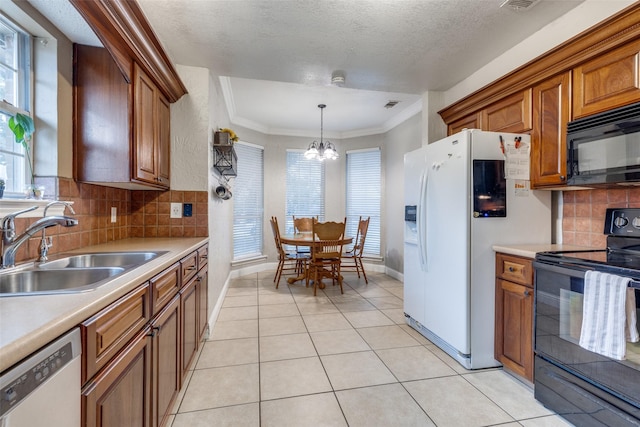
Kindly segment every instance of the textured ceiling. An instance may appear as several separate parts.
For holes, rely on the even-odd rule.
[[[325,103],[325,130],[344,136],[372,133],[387,129],[420,109],[421,94],[428,90],[447,90],[507,50],[578,5],[585,0],[541,0],[528,10],[520,11],[498,6],[505,0],[137,0],[174,63],[209,68],[213,75],[221,76],[231,122],[267,133],[304,135],[318,128],[319,116],[318,103]],[[66,0],[28,0],[55,24],[73,41],[92,44],[80,22],[72,21],[74,11]],[[346,77],[345,88],[330,86],[331,73],[342,69]],[[382,107],[390,100],[402,101],[390,110]]]

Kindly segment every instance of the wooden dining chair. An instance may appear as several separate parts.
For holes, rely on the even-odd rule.
[[[294,229],[295,233],[312,232],[312,226],[313,222],[318,220],[318,217],[296,217],[294,214],[293,221]]]
[[[325,277],[331,278],[334,286],[338,282],[342,295],[344,292],[340,272],[341,260],[346,222],[346,217],[344,222],[313,222],[312,227],[312,234],[311,259],[309,263],[309,277],[313,280],[314,292],[314,297],[317,293],[317,289],[321,280]]]
[[[359,279],[361,271],[367,285],[368,281],[363,264],[362,259],[366,237],[370,220],[370,216],[364,219],[360,216],[356,235],[353,246],[350,250],[346,251],[342,254],[342,263],[341,267],[342,271],[356,271]]]
[[[294,232],[297,233],[312,233],[312,228],[313,222],[318,220],[318,216],[312,217],[296,217],[294,214],[293,218]],[[296,247],[296,252],[310,254],[310,248],[303,246]]]
[[[276,217],[271,217],[270,221],[274,237],[275,244],[278,255],[278,264],[274,280],[277,290],[282,275],[285,271],[289,271],[293,274],[303,275],[307,276],[307,287],[308,285],[308,278],[307,274],[308,262],[310,258],[310,254],[305,254],[294,252],[288,252],[284,250],[281,240],[279,227]]]

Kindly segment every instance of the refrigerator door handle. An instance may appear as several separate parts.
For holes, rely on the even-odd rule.
[[[422,271],[428,271],[427,256],[427,199],[427,191],[429,176],[429,167],[421,174],[420,185],[420,196],[417,211],[417,235],[419,254],[419,258]]]

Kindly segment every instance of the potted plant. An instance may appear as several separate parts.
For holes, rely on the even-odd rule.
[[[227,128],[220,128],[219,131],[215,132],[214,141],[215,144],[226,145],[230,145],[238,141],[238,137],[236,133],[231,129]]]
[[[33,119],[29,116],[17,112],[14,116],[9,119],[8,126],[14,135],[16,143],[18,143],[22,145],[24,149],[30,174],[30,185],[27,186],[27,198],[41,199],[44,192],[44,187],[35,185],[34,177],[30,155],[30,148],[29,144],[35,131],[35,127]]]

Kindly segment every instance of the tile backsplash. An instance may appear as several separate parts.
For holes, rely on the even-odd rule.
[[[625,207],[640,208],[640,188],[633,187],[626,189],[602,189],[567,191],[563,191],[563,206],[562,233],[563,243],[598,248],[604,248],[606,244],[606,237],[603,233],[605,212],[607,208],[621,208]]]
[[[120,189],[76,182],[66,178],[47,178],[46,186],[51,198],[73,202],[74,215],[67,210],[65,214],[78,219],[78,225],[70,228],[52,227],[46,229],[46,235],[52,237],[53,245],[49,251],[50,254],[65,252],[83,247],[131,237],[206,237],[208,233],[208,191],[148,191]],[[37,258],[42,234],[38,233],[19,249],[15,257],[18,262]],[[193,217],[169,218],[170,202],[193,203]],[[38,219],[16,217],[16,228],[19,232]],[[111,222],[111,208],[116,207],[116,222]]]

